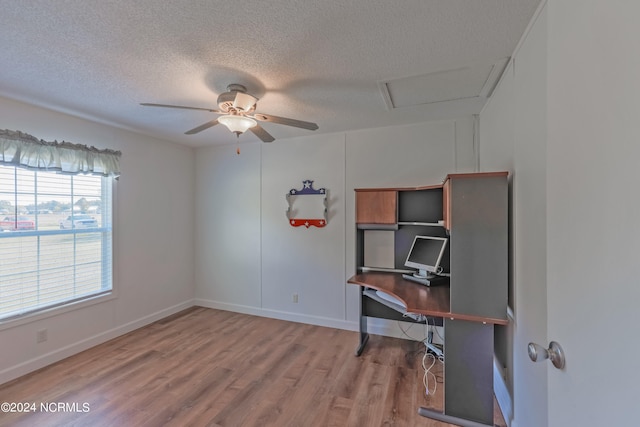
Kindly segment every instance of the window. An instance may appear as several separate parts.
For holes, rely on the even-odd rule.
[[[0,165],[0,321],[112,292],[112,177],[93,175],[70,175],[54,172],[28,170],[18,167]]]
[[[121,152],[65,142],[45,141],[23,132],[0,129],[0,322],[109,293],[112,289],[112,182],[120,173]]]

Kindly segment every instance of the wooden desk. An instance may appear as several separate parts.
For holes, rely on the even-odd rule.
[[[376,272],[357,274],[349,279],[347,283],[356,284],[385,292],[401,300],[405,303],[408,312],[428,315],[438,317],[445,317],[450,314],[449,293],[449,286],[429,287],[404,279],[400,273],[388,273]]]
[[[507,324],[508,320],[473,316],[450,312],[450,286],[427,287],[405,279],[398,273],[369,272],[355,275],[347,281],[360,286],[360,342],[355,355],[360,355],[364,348],[368,339],[367,326],[367,317],[378,317],[394,319],[394,317],[381,316],[376,313],[384,312],[367,308],[379,304],[375,301],[364,301],[364,287],[383,291],[405,302],[407,312],[443,318],[445,333],[445,398],[444,413],[421,407],[418,411],[423,416],[458,425],[472,427],[493,425],[493,384],[494,324]]]
[[[460,313],[452,313],[450,309],[450,289],[449,285],[429,287],[404,279],[400,273],[372,272],[354,275],[347,282],[385,292],[403,301],[407,308],[407,312],[442,318],[456,319],[493,324],[507,325],[509,320],[496,318],[476,316]]]

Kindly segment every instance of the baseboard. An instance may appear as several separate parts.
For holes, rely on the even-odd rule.
[[[71,356],[112,339],[142,327],[195,305],[192,299],[165,309],[156,312],[93,336],[74,343],[0,371],[0,385]]]
[[[506,381],[503,368],[501,367],[496,358],[494,358],[494,373],[493,377],[494,387],[494,392],[498,404],[505,420],[507,427],[512,427],[513,413],[513,403]]]
[[[359,323],[356,321],[341,320],[319,316],[315,316],[297,313],[274,310],[236,304],[232,304],[205,299],[195,299],[193,304],[198,306],[252,315],[314,325],[353,331],[359,331]],[[370,318],[368,322],[367,329],[370,334],[405,339],[411,339],[401,331],[397,321],[377,318]],[[422,341],[426,336],[423,337],[425,331],[419,331],[415,333],[416,340]],[[424,328],[426,326],[413,323],[406,323],[406,328],[419,327]],[[436,336],[434,342],[440,344],[443,342]]]
[[[410,322],[404,322],[379,318],[368,318],[367,331],[371,334],[423,342],[428,337],[427,325]],[[443,338],[444,334],[443,327],[437,326],[432,326],[434,332],[433,337],[433,343],[438,344],[444,344]]]
[[[194,299],[194,305],[210,308],[270,318],[314,325],[353,331],[358,331],[358,322],[354,322],[318,316],[274,310],[242,305],[226,303],[204,299]]]

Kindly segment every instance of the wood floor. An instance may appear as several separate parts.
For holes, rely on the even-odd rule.
[[[438,427],[450,425],[421,417],[416,413],[419,406],[442,408],[443,384],[439,384],[436,395],[426,398],[422,381],[422,344],[393,338],[372,336],[362,356],[354,357],[358,333],[203,308],[192,308],[0,386],[0,402],[34,403],[36,411],[28,413],[0,413],[0,426],[234,426],[302,426],[358,426],[412,426]],[[495,423],[505,426],[497,409]],[[440,377],[443,371],[438,365],[434,372]],[[41,403],[51,411],[42,411]]]

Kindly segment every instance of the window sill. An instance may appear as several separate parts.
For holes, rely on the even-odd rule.
[[[113,290],[109,293],[93,297],[89,297],[83,300],[74,302],[48,309],[47,309],[11,319],[5,320],[0,320],[0,331],[9,329],[42,320],[48,318],[58,316],[70,312],[82,309],[94,305],[99,304],[116,299],[115,291]]]

